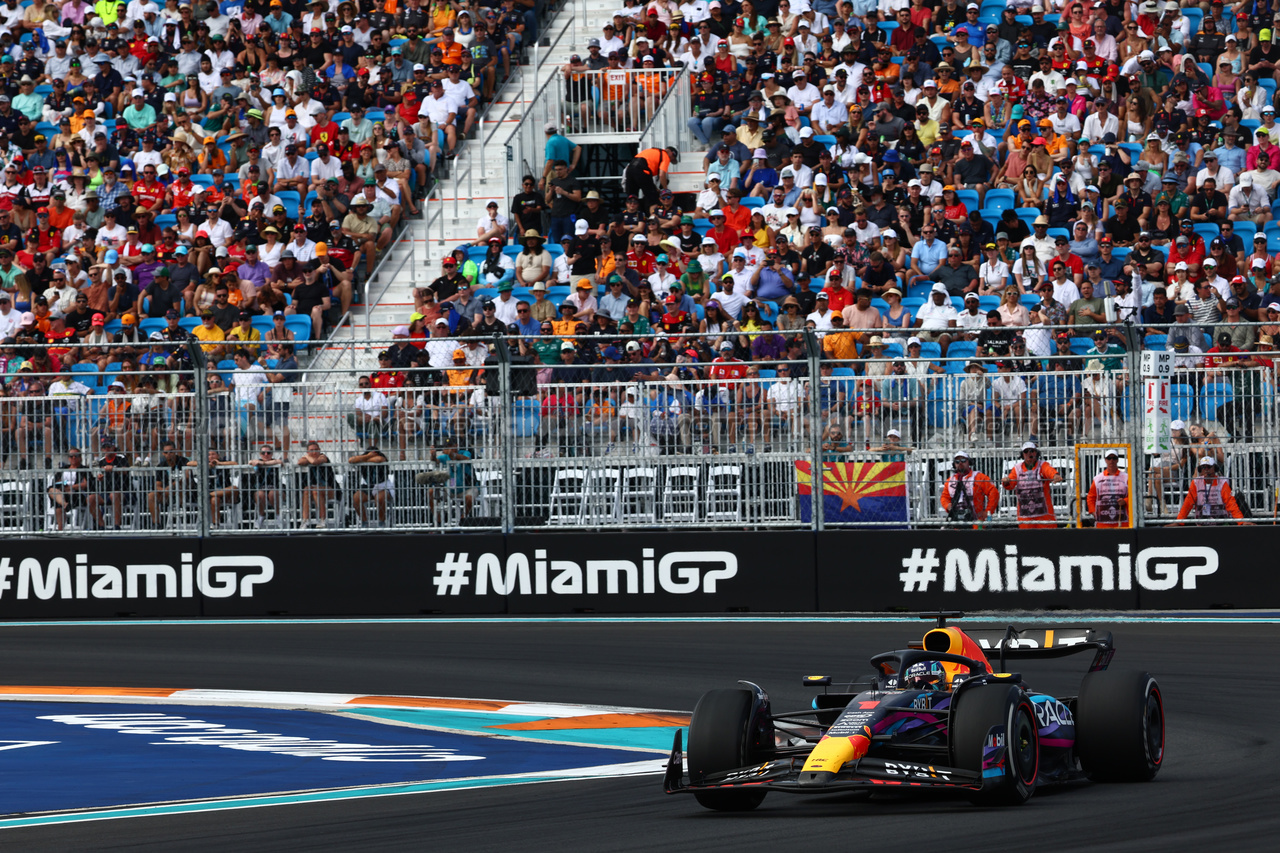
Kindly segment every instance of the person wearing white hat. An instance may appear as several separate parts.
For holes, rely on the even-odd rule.
[[[816,86],[807,80],[807,75],[803,68],[799,68],[792,72],[793,85],[786,90],[786,94],[798,111],[803,115],[808,116],[814,104],[822,101],[822,95]]]
[[[1228,212],[1231,219],[1250,220],[1262,225],[1272,219],[1269,199],[1265,191],[1255,185],[1251,172],[1244,172],[1239,176],[1237,184],[1228,193]]]
[[[923,340],[931,340],[939,343],[943,355],[945,355],[958,324],[958,315],[944,284],[936,283],[931,287],[929,299],[917,310],[914,327],[919,330],[916,335]]]
[[[972,459],[966,451],[960,450],[953,455],[952,472],[943,485],[940,495],[941,509],[951,522],[964,524],[984,522],[999,506],[999,491],[987,475],[972,469]]]
[[[906,460],[906,454],[913,452],[914,448],[904,444],[900,430],[891,427],[885,432],[882,444],[878,446],[870,448],[871,452],[882,454],[881,462],[901,462]]]
[[[1218,521],[1230,518],[1241,520],[1245,517],[1234,496],[1229,481],[1219,473],[1217,457],[1207,454],[1197,461],[1197,474],[1190,482],[1187,494],[1177,515],[1179,521],[1189,519]]]
[[[1014,464],[1006,475],[1002,483],[1004,489],[1015,493],[1017,514],[1020,528],[1040,528],[1057,526],[1050,489],[1051,483],[1062,482],[1062,476],[1052,465],[1041,459],[1039,450],[1034,441],[1026,441],[1021,448],[1021,461]]]
[[[1104,454],[1104,469],[1093,477],[1086,499],[1088,512],[1093,515],[1095,528],[1121,528],[1131,526],[1131,517],[1129,495],[1129,480],[1127,472],[1119,468],[1120,452],[1114,448],[1108,448]]]
[[[1157,516],[1163,514],[1164,485],[1180,475],[1183,468],[1189,466],[1195,450],[1190,446],[1190,434],[1186,423],[1180,419],[1174,419],[1169,423],[1170,435],[1170,449],[1153,459],[1147,478],[1148,497],[1152,499]]]

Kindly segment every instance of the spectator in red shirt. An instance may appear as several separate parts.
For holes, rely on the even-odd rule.
[[[392,362],[391,353],[386,350],[378,354],[379,369],[372,375],[372,386],[377,389],[396,389],[405,386],[405,378],[403,374],[392,369]]]
[[[1201,277],[1201,264],[1204,258],[1203,251],[1197,251],[1187,234],[1180,234],[1170,246],[1166,269],[1174,269],[1179,262],[1185,262],[1188,266],[1189,278],[1193,281],[1199,281]]]
[[[648,240],[641,234],[636,234],[631,239],[632,248],[627,254],[627,267],[635,272],[643,278],[652,274],[655,269],[655,256],[648,248]]]
[[[709,218],[714,226],[705,235],[715,240],[720,254],[728,256],[739,245],[739,231],[729,227],[726,223],[726,217],[724,211],[720,209],[711,210]]]
[[[1062,262],[1077,285],[1084,280],[1084,268],[1082,259],[1070,252],[1069,240],[1065,237],[1060,235],[1055,238],[1055,257],[1051,259],[1048,265],[1051,270],[1053,262]]]
[[[690,322],[690,314],[680,309],[680,297],[675,294],[670,294],[664,298],[665,312],[660,321],[661,328],[669,334],[676,334],[682,329],[684,325]]]

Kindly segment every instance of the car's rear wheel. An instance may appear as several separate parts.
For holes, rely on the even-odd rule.
[[[1094,781],[1139,782],[1153,779],[1164,762],[1165,722],[1162,695],[1157,681],[1147,672],[1102,670],[1085,675],[1076,707],[1076,750],[1083,769]]]
[[[968,687],[957,694],[950,725],[950,747],[954,767],[983,775],[983,788],[972,797],[976,803],[988,805],[1018,805],[1029,799],[1035,792],[1039,761],[1039,744],[1036,717],[1030,701],[1017,686],[995,683]],[[1003,727],[1003,758],[987,767],[985,760],[989,750],[993,752],[1001,744],[992,741],[992,727]],[[984,772],[999,769],[1001,773],[989,776]]]
[[[695,784],[702,784],[709,774],[728,771],[746,766],[760,759],[754,728],[754,692],[746,689],[719,689],[706,692],[699,701],[690,720],[688,743],[686,754],[691,781]],[[756,808],[765,798],[766,790],[695,791],[696,800],[706,808],[723,811],[747,811]]]

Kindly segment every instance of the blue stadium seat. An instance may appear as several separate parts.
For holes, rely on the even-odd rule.
[[[308,346],[303,342],[309,340],[312,336],[312,327],[310,317],[305,315],[286,315],[285,324],[287,329],[293,331],[297,342],[296,346],[298,351],[305,352]]]
[[[1167,348],[1167,335],[1161,334],[1149,334],[1144,339],[1143,346],[1144,350],[1153,351],[1165,351]]]
[[[932,281],[923,281],[915,284],[910,287],[906,295],[907,298],[918,298],[922,300],[921,305],[924,300],[928,299],[930,291],[933,285]]]
[[[296,191],[289,190],[287,191],[280,191],[276,193],[285,207],[288,214],[292,217],[296,217],[301,205],[301,195]]]
[[[71,370],[73,374],[77,374],[73,378],[90,388],[95,393],[101,393],[101,387],[100,381],[101,377],[95,362],[71,364]]]
[[[199,317],[184,317],[179,320],[179,326],[189,332],[193,330],[202,323]]]
[[[763,207],[765,202],[765,198],[748,196],[740,199],[740,203],[743,207],[752,208],[756,208]]]
[[[1219,227],[1214,223],[1196,223],[1193,227],[1195,233],[1204,239],[1206,245],[1219,235],[1220,231]]]
[[[956,191],[957,199],[964,203],[967,211],[971,212],[979,209],[980,205],[978,194],[975,190],[961,189]]]
[[[1236,236],[1239,236],[1243,242],[1246,254],[1250,253],[1252,240],[1257,231],[1257,225],[1253,221],[1245,220],[1240,221],[1233,221],[1233,230]]]
[[[1171,419],[1179,419],[1185,421],[1191,417],[1194,408],[1195,394],[1192,385],[1179,383],[1171,385],[1171,409],[1170,413]]]
[[[1190,26],[1190,35],[1194,37],[1200,30],[1204,13],[1199,7],[1185,7],[1181,9],[1182,15],[1188,19]],[[1205,73],[1212,77],[1213,71],[1211,67]],[[1203,70],[1205,64],[1200,64]]]
[[[152,332],[162,331],[166,328],[167,322],[162,318],[148,318],[139,319],[139,331],[141,336],[145,338]]]
[[[1070,349],[1073,354],[1082,355],[1086,353],[1094,347],[1091,339],[1087,337],[1072,337]]]
[[[1218,419],[1218,412],[1219,408],[1233,399],[1234,395],[1233,386],[1229,383],[1207,383],[1202,389],[1199,401],[1199,408],[1200,416],[1205,419]]]
[[[995,211],[997,215],[1006,209],[1017,208],[1016,197],[1011,189],[990,189],[986,194],[984,201],[984,212],[987,210]]]

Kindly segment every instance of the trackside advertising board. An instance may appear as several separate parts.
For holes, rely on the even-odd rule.
[[[0,619],[108,618],[112,617],[361,616],[439,614],[675,613],[915,610],[933,608],[1091,609],[1280,608],[1280,577],[1267,563],[1277,531],[1266,527],[1118,531],[914,531],[577,533],[177,538],[58,541],[29,540],[0,543]]]

